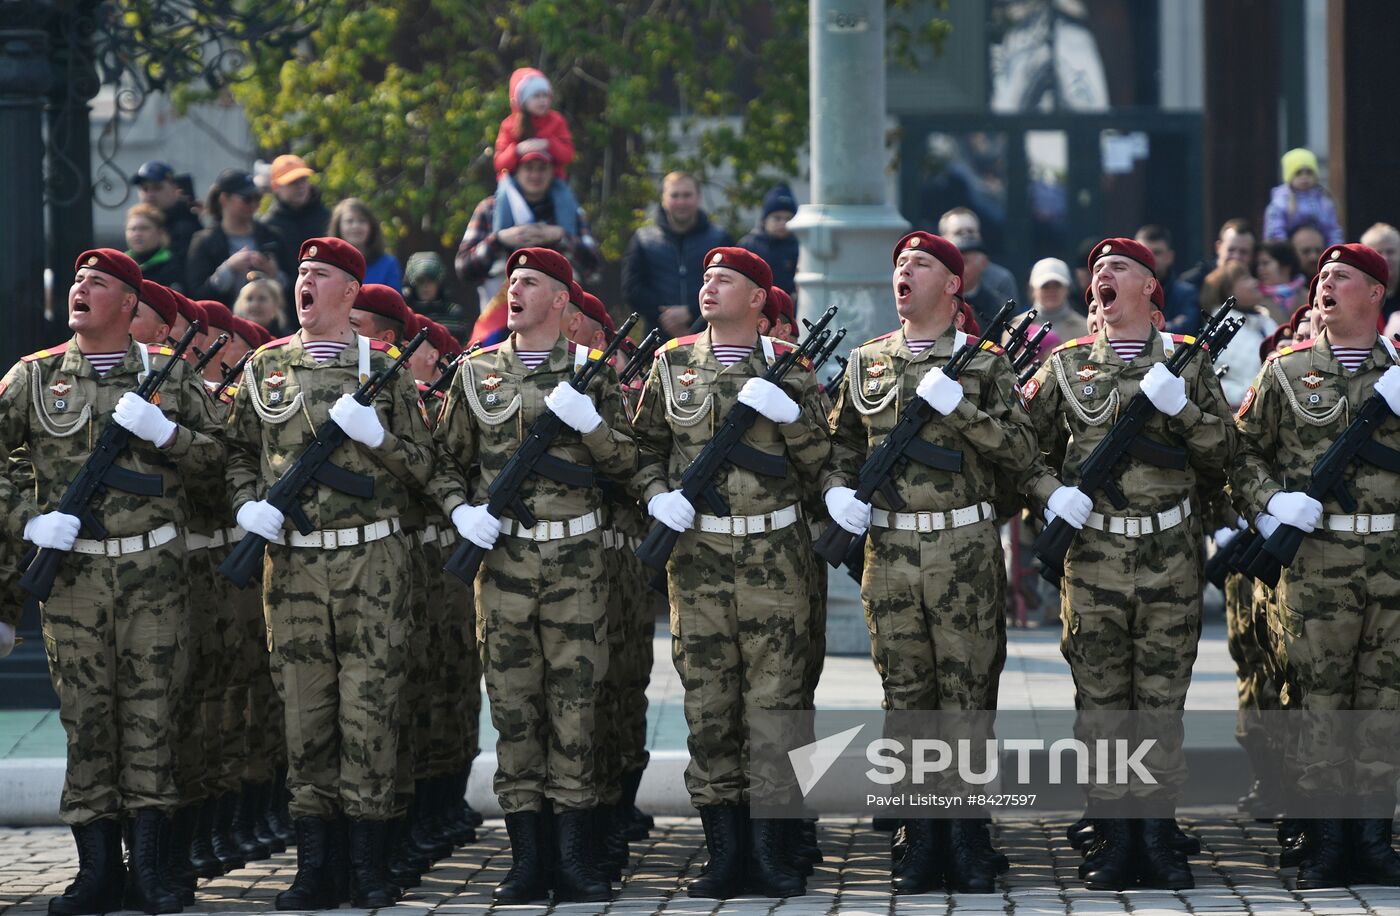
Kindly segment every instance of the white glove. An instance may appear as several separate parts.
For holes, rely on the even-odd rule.
[[[835,486],[825,492],[824,500],[832,520],[845,530],[854,535],[861,535],[868,530],[871,519],[871,505],[858,499],[853,489],[841,486]]]
[[[474,506],[464,503],[454,509],[451,514],[451,519],[460,536],[487,550],[493,547],[500,534],[500,520],[490,514],[486,505]]]
[[[1279,520],[1273,516],[1267,513],[1260,513],[1255,520],[1255,526],[1260,535],[1266,539],[1272,536],[1278,528],[1280,524]]]
[[[1177,416],[1188,404],[1184,380],[1170,372],[1164,363],[1156,363],[1150,368],[1139,387],[1158,411],[1168,416]]]
[[[927,402],[940,414],[946,416],[954,411],[963,398],[964,392],[960,383],[950,378],[938,367],[927,372],[916,387],[916,394]]]
[[[143,399],[134,392],[126,392],[117,402],[113,417],[116,423],[129,431],[134,435],[159,447],[168,442],[179,426],[165,416],[159,406]]]
[[[1382,397],[1386,402],[1393,414],[1400,415],[1400,366],[1390,366],[1374,386],[1374,392]]]
[[[67,551],[71,550],[81,527],[81,522],[77,517],[59,512],[48,512],[35,517],[28,521],[23,532],[23,538],[38,547]]]
[[[752,378],[745,383],[738,395],[739,402],[749,406],[768,419],[779,424],[791,423],[798,419],[800,412],[799,406],[778,386],[762,378]]]
[[[695,509],[679,490],[675,490],[658,494],[649,500],[647,510],[651,516],[675,531],[684,532],[693,526],[695,518]]]
[[[349,394],[343,394],[329,410],[329,416],[346,434],[349,438],[370,448],[376,448],[381,445],[385,437],[385,432],[376,412],[372,406],[362,405]]]
[[[4,622],[0,622],[0,659],[8,656],[13,650],[15,646],[15,631],[14,627]]]
[[[602,423],[602,419],[591,399],[587,395],[577,391],[567,382],[560,382],[556,387],[545,399],[545,406],[558,417],[566,425],[583,435],[593,431]]]
[[[1218,550],[1223,550],[1237,537],[1241,529],[1236,527],[1226,526],[1215,531],[1213,537],[1215,545]]]
[[[236,512],[236,519],[238,526],[271,542],[281,536],[284,519],[283,513],[266,501],[254,500],[243,503]]]
[[[1280,492],[1271,497],[1266,507],[1266,512],[1282,523],[1298,528],[1306,533],[1311,533],[1315,528],[1321,519],[1323,507],[1319,501],[1301,492]]]
[[[1063,518],[1074,530],[1082,529],[1092,511],[1093,501],[1076,486],[1065,486],[1061,485],[1050,495],[1045,512],[1047,523],[1053,521],[1055,517]]]

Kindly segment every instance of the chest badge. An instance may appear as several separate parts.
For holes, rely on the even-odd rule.
[[[877,361],[869,365],[866,370],[867,377],[866,390],[872,393],[879,389],[881,381],[889,368],[886,364]]]
[[[687,368],[685,372],[678,376],[677,380],[684,386],[689,386],[693,384],[698,380],[699,376],[693,369]]]
[[[1300,381],[1309,389],[1316,389],[1324,382],[1325,378],[1315,370],[1310,370],[1307,374],[1301,377]]]
[[[280,371],[273,371],[264,380],[265,386],[270,389],[279,389],[285,384],[286,378],[284,374]]]
[[[58,398],[64,398],[72,390],[72,386],[64,380],[60,379],[49,387],[54,396]]]
[[[1081,365],[1076,374],[1081,381],[1087,382],[1092,380],[1098,375],[1098,367],[1090,363],[1086,363]]]
[[[1093,396],[1095,389],[1093,385],[1085,385],[1082,390],[1082,392],[1085,397],[1089,397]]]
[[[489,392],[495,391],[500,387],[502,380],[498,375],[491,373],[481,380],[483,389]]]

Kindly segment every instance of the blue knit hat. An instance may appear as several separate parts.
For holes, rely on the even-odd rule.
[[[762,202],[762,218],[766,218],[773,213],[783,211],[796,214],[797,203],[791,190],[786,183],[779,183],[767,192]]]

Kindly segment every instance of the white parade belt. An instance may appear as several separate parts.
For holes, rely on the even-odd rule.
[[[931,532],[963,527],[992,519],[994,511],[991,503],[983,501],[974,505],[946,511],[932,511],[897,513],[873,507],[871,511],[871,526],[906,531]]]
[[[1394,532],[1395,528],[1396,513],[1385,513],[1383,514],[1355,514],[1327,515],[1325,521],[1326,530],[1359,534],[1384,533]]]
[[[273,543],[289,545],[296,548],[311,548],[334,549],[368,543],[385,538],[401,529],[400,521],[397,517],[357,527],[319,530],[303,535],[295,531],[281,534]]]
[[[702,514],[698,515],[698,527],[701,532],[727,534],[733,536],[743,536],[779,530],[794,524],[800,516],[798,503],[765,514],[723,517]]]
[[[113,558],[136,553],[161,546],[179,537],[180,529],[173,523],[167,523],[145,534],[101,540],[78,539],[73,542],[72,552],[87,555],[111,557]]]
[[[1086,527],[1132,538],[1164,531],[1175,527],[1191,516],[1191,505],[1189,495],[1178,505],[1150,516],[1108,517],[1096,512],[1091,512],[1085,524]]]
[[[205,535],[192,531],[186,530],[185,535],[186,547],[188,551],[216,548],[237,543],[246,533],[241,527],[235,526],[230,528],[217,530],[211,535]]]
[[[503,535],[539,542],[544,542],[579,536],[597,529],[601,522],[601,510],[594,510],[584,515],[564,521],[553,521],[539,520],[535,526],[527,526],[513,519],[506,518],[500,519],[500,530]]]

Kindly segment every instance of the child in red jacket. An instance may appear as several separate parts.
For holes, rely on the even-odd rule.
[[[552,108],[552,88],[546,76],[535,68],[520,68],[513,73],[509,85],[512,114],[501,122],[495,146],[494,163],[499,177],[492,223],[494,234],[517,225],[544,220],[559,226],[572,236],[577,232],[578,201],[567,182],[567,167],[574,157],[573,140],[565,118]],[[541,212],[540,204],[532,205],[525,200],[512,176],[520,166],[523,158],[534,154],[546,157],[552,163],[554,176],[547,198],[547,210]]]

